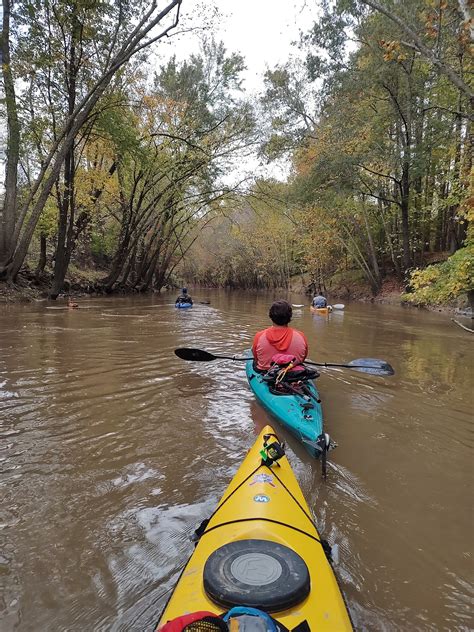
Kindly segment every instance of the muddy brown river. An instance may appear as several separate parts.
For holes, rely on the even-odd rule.
[[[82,299],[76,311],[45,303],[0,307],[0,631],[152,631],[170,590],[194,546],[189,538],[198,524],[212,511],[260,429],[270,420],[248,389],[242,362],[188,363],[173,356],[174,347],[190,346],[238,355],[250,346],[254,332],[268,324],[268,306],[275,295],[202,291],[192,293],[196,300],[210,300],[210,305],[196,304],[192,311],[174,309],[172,296]],[[347,370],[324,370],[318,381],[327,430],[339,446],[330,456],[327,482],[322,482],[319,465],[275,422],[275,428],[288,444],[288,455],[321,534],[340,549],[335,569],[357,630],[382,631],[417,630],[472,630],[473,515],[472,510],[472,353],[474,337],[453,324],[448,316],[397,307],[351,304],[327,318],[309,314],[309,308],[294,312],[293,325],[306,333],[313,361],[344,362],[364,356],[386,359],[397,370],[393,378],[371,376]],[[292,302],[303,303],[303,297],[292,295]]]

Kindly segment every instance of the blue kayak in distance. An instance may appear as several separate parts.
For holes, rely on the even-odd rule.
[[[263,379],[263,374],[254,370],[253,359],[246,362],[246,375],[251,389],[262,406],[277,420],[294,435],[297,439],[301,441],[309,453],[316,458],[320,458],[326,440],[323,431],[323,417],[318,390],[312,380],[305,381],[305,386],[311,395],[287,394],[275,394],[271,392],[268,382]]]
[[[181,309],[192,308],[193,304],[191,303],[177,303],[176,302],[175,307]]]

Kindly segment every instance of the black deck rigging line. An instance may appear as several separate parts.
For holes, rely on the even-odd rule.
[[[278,476],[274,470],[273,470],[268,466],[267,466],[272,472],[272,473],[286,491],[295,502],[304,514],[310,521],[312,525],[316,528],[315,522],[314,522],[313,518],[309,515],[308,514],[304,508],[294,496],[291,492],[286,486],[283,482]]]
[[[290,529],[307,536],[308,537],[322,545],[323,549],[326,550],[326,546],[330,546],[325,539],[321,540],[314,536],[303,530],[293,526],[287,523],[281,522],[273,519],[260,517],[254,517],[250,518],[244,518],[232,520],[215,525],[206,530],[203,534],[203,536],[220,527],[239,523],[255,521],[263,521],[268,522],[289,528]]]
[[[219,510],[235,492],[251,478],[260,468],[264,466],[268,468],[294,501],[308,519],[312,525],[316,528],[314,521],[304,508],[294,496],[291,492],[272,468],[268,465],[264,463],[261,463],[219,504],[206,521],[207,522],[205,530],[201,533],[196,534],[200,536],[212,529],[212,526],[211,529],[207,529],[207,525],[210,521],[216,514]]]
[[[233,494],[243,485],[263,466],[268,468],[294,501],[308,519],[313,526],[317,529],[313,519],[295,497],[272,468],[268,465],[264,463],[260,463],[229,495],[220,503],[205,522],[205,527],[202,533],[199,527],[196,531],[196,534],[199,538],[206,533],[216,527],[207,528],[207,526],[210,521]]]
[[[219,510],[236,491],[252,476],[260,469],[261,465],[260,463],[255,470],[253,470],[232,492],[219,504],[206,521],[206,529],[207,525]],[[199,537],[207,531],[203,531],[202,533],[198,533]]]

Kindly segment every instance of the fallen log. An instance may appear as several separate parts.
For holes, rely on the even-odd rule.
[[[469,332],[474,333],[474,329],[469,328],[465,326],[458,321],[454,319],[451,319],[454,323],[463,329]]]

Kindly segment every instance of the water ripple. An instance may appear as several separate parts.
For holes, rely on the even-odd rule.
[[[250,346],[254,332],[267,325],[268,305],[275,295],[209,292],[210,304],[179,312],[168,297],[126,297],[81,301],[81,310],[49,309],[43,303],[0,310],[0,626],[2,630],[151,630],[182,565],[194,548],[189,538],[199,523],[211,513],[257,432],[271,420],[249,391],[242,362],[185,363],[172,354],[177,346],[199,347],[220,354],[242,356]],[[315,361],[344,362],[360,356],[385,358],[396,367],[395,378],[381,378],[343,370],[323,370],[319,383],[327,430],[340,446],[330,454],[328,482],[323,485],[319,466],[287,432],[275,426],[288,445],[288,455],[322,534],[340,548],[336,571],[358,630],[465,630],[469,627],[471,584],[469,489],[466,473],[471,471],[472,429],[472,378],[465,369],[468,358],[462,333],[451,329],[447,338],[439,317],[406,310],[365,306],[347,306],[346,313],[327,319],[314,318],[302,309],[294,325],[306,332]]]

